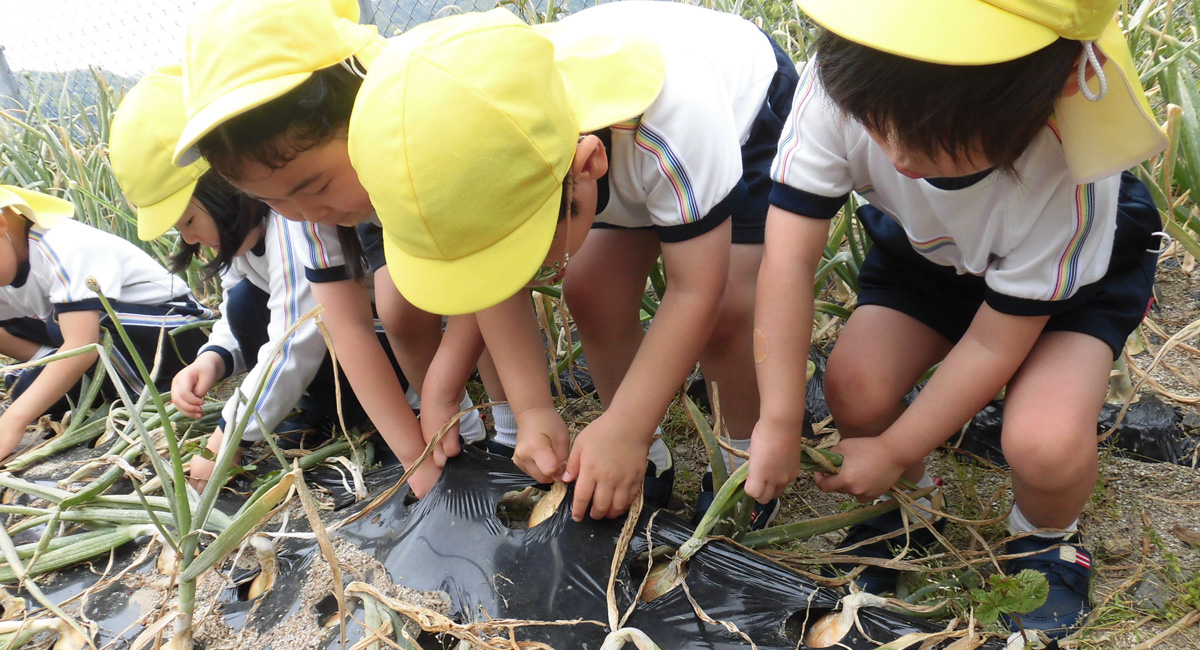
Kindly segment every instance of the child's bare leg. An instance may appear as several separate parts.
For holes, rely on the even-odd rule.
[[[393,352],[412,388],[420,395],[425,376],[441,342],[442,334],[442,317],[416,308],[403,297],[396,288],[385,265],[374,274],[376,306],[379,319],[383,325]]]
[[[952,347],[952,343],[921,322],[897,310],[873,305],[858,307],[840,334],[827,366],[824,385],[826,399],[841,437],[858,437],[877,436],[889,427],[904,410],[903,398],[926,370],[943,358]],[[903,476],[912,481],[919,481],[925,473],[923,461],[910,466]]]
[[[731,439],[744,440],[749,438],[759,415],[759,398],[753,358],[753,328],[755,301],[755,287],[762,258],[763,246],[758,244],[732,244],[729,274],[721,304],[721,310],[712,335],[701,355],[700,361],[708,389],[716,382],[720,399],[721,412]]]
[[[515,417],[509,405],[505,403],[492,406],[491,410],[495,432],[495,443],[512,449],[516,445],[517,427]],[[478,363],[477,368],[489,401],[494,402],[501,402],[507,399],[494,362],[489,352],[485,349]]]
[[[0,327],[0,354],[4,355],[22,362],[30,359],[35,356],[42,346],[35,342],[16,336]]]
[[[1112,359],[1110,347],[1097,338],[1073,332],[1049,332],[1043,334],[1010,384],[1006,394],[1002,440],[1005,457],[1012,470],[1014,498],[1025,518],[1036,527],[1065,528],[1075,522],[1093,492],[1098,473],[1096,422],[1106,394]]]
[[[631,364],[644,337],[639,311],[649,272],[661,251],[656,236],[652,231],[593,229],[579,252],[571,257],[564,285],[564,295],[583,343],[589,372],[595,384],[603,405],[607,409]]]

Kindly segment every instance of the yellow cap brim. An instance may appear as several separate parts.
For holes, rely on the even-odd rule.
[[[1059,36],[1051,29],[980,0],[858,0],[854,2],[843,0],[797,0],[798,6],[817,23],[848,40],[896,55],[929,62],[956,65],[980,65],[1012,60],[1038,50],[1055,41]],[[863,15],[869,15],[872,19],[864,20]]]
[[[193,181],[157,203],[137,208],[138,232],[139,239],[143,241],[151,241],[162,236],[179,221],[186,210],[195,190],[197,182]]]
[[[554,42],[555,62],[560,72],[581,133],[591,132],[640,115],[658,98],[665,80],[665,65],[659,47],[648,38],[631,35],[616,35],[598,32],[585,21],[570,21],[563,23],[547,23],[535,25],[533,29]]]
[[[38,192],[12,186],[0,186],[0,208],[8,207],[14,209],[39,227],[47,229],[73,216],[74,210],[73,204],[65,200]]]
[[[393,281],[402,295],[415,306],[430,313],[448,315],[472,313],[494,306],[514,295],[528,284],[542,264],[554,237],[562,195],[555,193],[537,212],[502,239],[478,252],[456,259],[434,259],[417,257],[406,253],[396,245],[386,231],[383,238],[386,262]]]
[[[1090,101],[1081,92],[1062,98],[1056,107],[1055,119],[1063,145],[1067,164],[1074,179],[1080,183],[1086,183],[1119,173],[1164,150],[1168,145],[1167,136],[1155,119],[1140,83],[1136,68],[1119,25],[1113,20],[1095,43],[1107,59],[1103,67],[1108,93],[1101,101]],[[1089,86],[1094,92],[1099,90],[1098,80],[1092,79]]]
[[[175,165],[181,167],[191,164],[202,157],[196,144],[199,140],[225,121],[281,96],[300,85],[311,76],[311,72],[289,74],[261,81],[239,88],[220,97],[190,117],[180,136],[173,160]]]

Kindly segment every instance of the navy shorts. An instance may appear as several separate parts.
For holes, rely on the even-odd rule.
[[[773,184],[770,175],[770,167],[775,157],[782,129],[790,111],[795,90],[798,83],[798,74],[795,65],[774,40],[767,36],[774,50],[778,67],[769,87],[767,96],[753,123],[747,141],[741,146],[743,176],[748,192],[745,199],[733,207],[731,214],[732,226],[731,242],[737,244],[763,244],[766,218],[769,205],[769,195]],[[625,227],[595,222],[593,228],[631,229]]]
[[[1153,284],[1160,240],[1154,233],[1162,229],[1159,213],[1144,185],[1127,171],[1122,176],[1118,199],[1117,226],[1109,269],[1101,279],[1083,288],[1069,300],[1075,304],[1051,316],[1043,331],[1077,332],[1093,336],[1105,342],[1111,349],[1115,359],[1121,354],[1128,336],[1146,315],[1153,297]],[[868,254],[859,277],[858,304],[888,307],[913,317],[953,343],[961,339],[984,300],[986,286],[983,277],[957,273],[955,269],[930,262],[907,245],[902,247],[874,245]],[[872,223],[884,223],[878,218],[891,219],[872,207],[863,205],[858,214],[870,233]]]
[[[367,222],[356,226],[368,264],[368,272],[373,274],[386,264],[383,242],[383,231],[381,227],[373,223]]]

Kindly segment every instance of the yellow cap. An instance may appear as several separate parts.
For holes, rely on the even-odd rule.
[[[1054,114],[1072,177],[1083,183],[1123,171],[1166,148],[1167,136],[1155,121],[1124,38],[1113,17],[1122,0],[797,0],[797,5],[817,23],[848,40],[903,57],[949,65],[982,65],[1014,60],[1050,45],[1060,37],[1093,43],[1108,58],[1101,68],[1109,90],[1099,101],[1091,101],[1081,92],[1059,100]],[[1099,82],[1094,79],[1088,86],[1096,90]]]
[[[45,229],[50,228],[64,220],[73,217],[74,205],[68,201],[38,192],[9,185],[0,185],[0,209],[7,208],[12,208],[39,227]]]
[[[185,38],[184,71],[184,97],[188,118],[174,157],[175,165],[186,165],[200,157],[195,145],[202,137],[227,120],[285,94],[307,80],[315,72],[356,56],[365,67],[380,52],[386,42],[372,25],[358,25],[358,0],[218,0],[199,8],[189,21]]]
[[[176,65],[162,68],[148,74],[129,91],[121,103],[113,120],[109,141],[109,154],[114,173],[127,198],[137,209],[139,239],[147,241],[160,237],[178,221],[185,211],[194,191],[197,181],[210,167],[205,160],[199,159],[185,167],[177,167],[171,162],[186,119],[182,95],[182,68]]]
[[[351,117],[348,146],[351,161],[382,222],[387,265],[400,292],[419,309],[442,314],[469,313],[492,306],[515,294],[532,278],[547,253],[555,230],[563,182],[572,162],[579,135],[640,115],[657,97],[664,82],[664,62],[656,45],[644,38],[600,33],[579,20],[531,28],[503,8],[486,12],[453,16],[430,22],[392,40],[365,78]]]

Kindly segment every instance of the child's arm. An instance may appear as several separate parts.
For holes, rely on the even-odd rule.
[[[652,323],[608,409],[581,432],[575,441],[564,480],[577,480],[572,515],[581,521],[591,501],[591,517],[598,518],[620,515],[627,510],[644,476],[647,454],[655,428],[699,357],[714,328],[728,274],[731,222],[728,218],[723,224],[702,235],[680,242],[661,244],[669,289],[666,293]]]
[[[226,376],[224,359],[217,353],[210,350],[201,352],[193,362],[176,374],[172,381],[171,390],[171,401],[185,416],[197,419],[201,417],[204,397],[217,381]]]
[[[814,297],[814,276],[821,259],[829,228],[828,220],[807,218],[772,205],[767,216],[763,257],[757,282],[754,342],[757,381],[760,395],[760,415],[751,437],[750,471],[745,488],[747,494],[764,503],[779,496],[798,475],[806,388],[806,368],[813,327]]]
[[[517,466],[539,482],[551,482],[560,478],[566,465],[570,444],[569,431],[554,405],[550,394],[545,350],[528,293],[520,290],[516,295],[497,305],[475,314],[487,347],[491,353],[518,426],[518,438],[514,459]]]
[[[420,421],[425,442],[431,441],[450,418],[459,412],[464,388],[484,349],[484,341],[474,314],[449,317],[439,349],[426,373],[421,404],[422,413]],[[457,455],[461,451],[457,424],[449,430],[435,450],[434,457],[439,467],[443,466],[446,458]]]
[[[97,360],[97,352],[89,352],[49,363],[29,387],[0,417],[0,458],[6,457],[20,442],[28,425],[36,419],[71,389]],[[100,335],[100,316],[98,311],[68,311],[57,315],[64,342],[60,349],[65,352],[82,346],[98,343]]]
[[[833,449],[845,455],[839,474],[818,477],[817,484],[822,490],[845,492],[865,501],[882,495],[899,477],[905,468],[919,461],[965,424],[1011,379],[1041,335],[1048,316],[1015,316],[996,311],[985,303],[979,309],[962,339],[955,345],[913,403],[894,424],[877,437],[844,440]]]
[[[325,307],[322,316],[333,340],[340,367],[345,373],[357,397],[378,430],[406,469],[410,468],[424,449],[420,426],[404,398],[404,392],[376,335],[368,291],[351,279],[331,282],[313,283],[312,288],[314,298]],[[425,462],[408,481],[417,497],[427,494],[441,472],[433,462]]]

